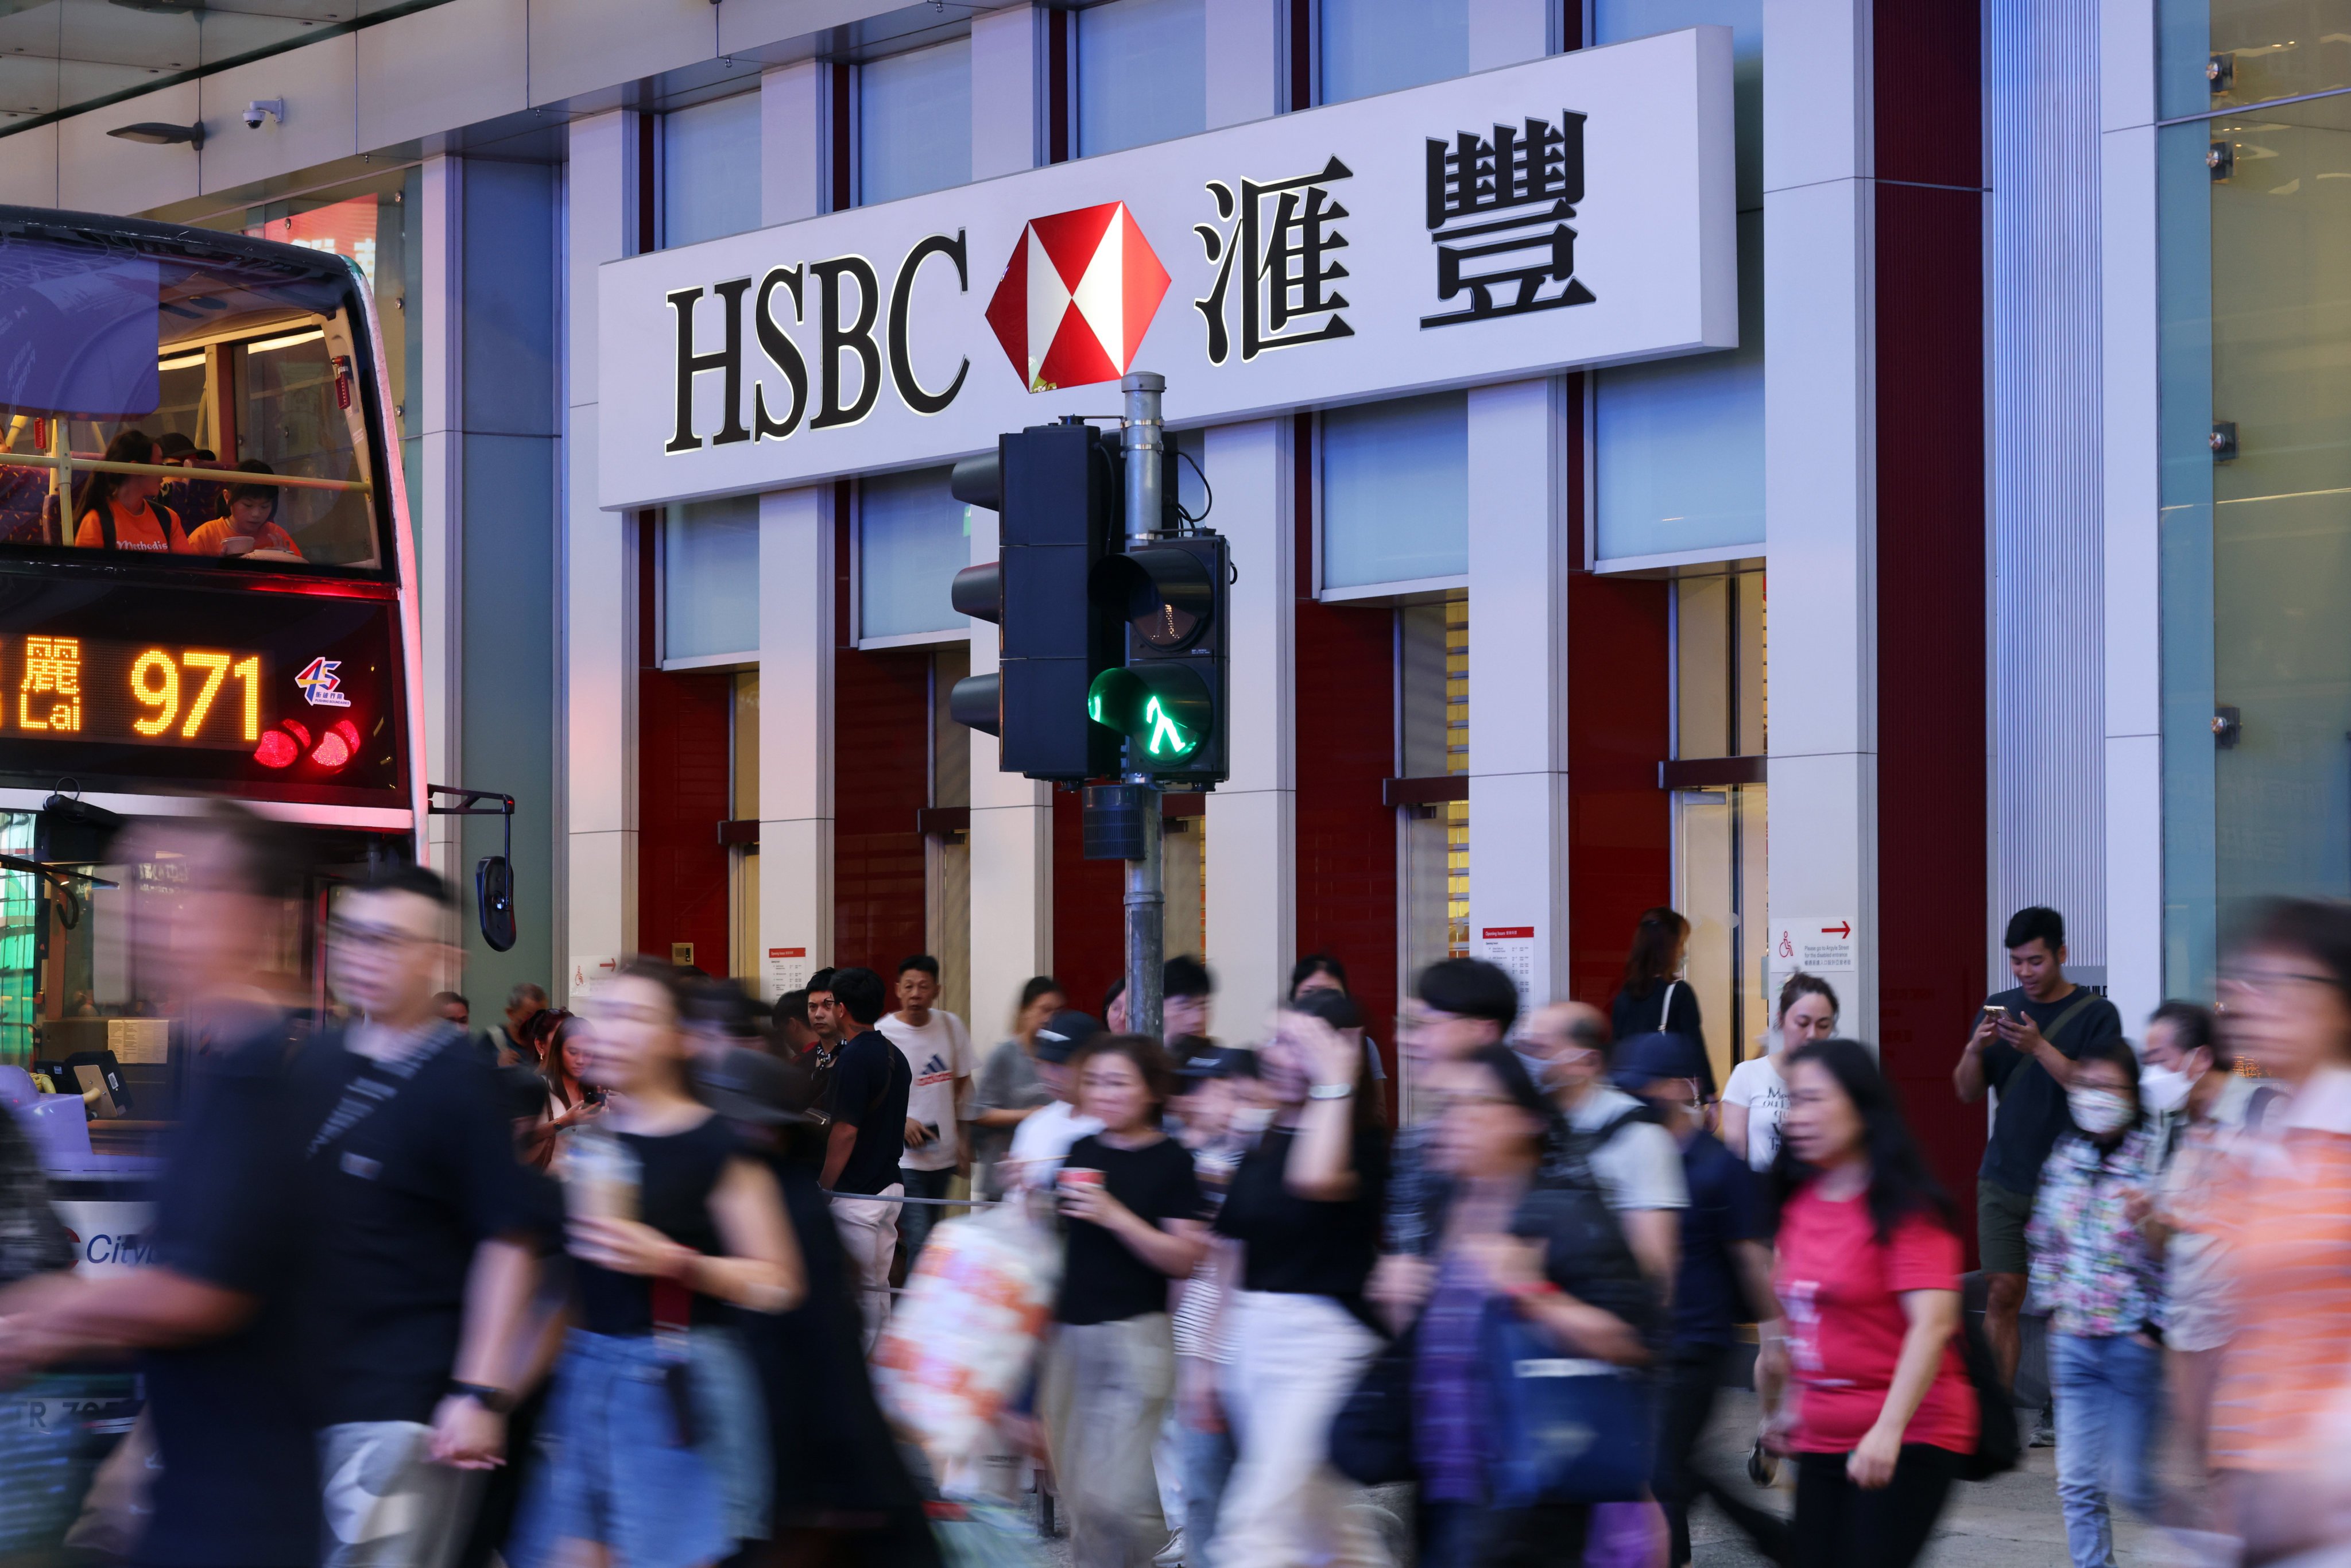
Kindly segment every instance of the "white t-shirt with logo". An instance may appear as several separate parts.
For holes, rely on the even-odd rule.
[[[957,1162],[961,1134],[956,1115],[955,1081],[973,1075],[976,1068],[975,1054],[964,1022],[952,1013],[934,1008],[925,1025],[918,1029],[895,1013],[884,1016],[876,1027],[906,1058],[913,1076],[906,1113],[913,1122],[936,1126],[939,1136],[923,1148],[904,1147],[900,1153],[900,1165],[908,1169],[935,1170],[952,1168]]]
[[[1786,1082],[1770,1058],[1756,1058],[1740,1063],[1730,1074],[1722,1097],[1726,1103],[1744,1106],[1748,1109],[1747,1158],[1751,1168],[1760,1172],[1771,1167],[1781,1142],[1780,1127],[1791,1100]]]

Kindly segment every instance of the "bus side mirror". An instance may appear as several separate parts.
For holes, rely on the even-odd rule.
[[[510,951],[517,939],[511,868],[505,855],[486,856],[477,862],[475,882],[479,925],[486,943],[496,952]]]

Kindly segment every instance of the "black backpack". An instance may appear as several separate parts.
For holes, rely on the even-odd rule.
[[[1666,1328],[1666,1316],[1655,1288],[1646,1277],[1591,1164],[1593,1156],[1628,1126],[1657,1120],[1648,1106],[1630,1106],[1597,1128],[1578,1131],[1562,1122],[1555,1126],[1537,1182],[1522,1201],[1511,1228],[1514,1235],[1544,1242],[1546,1272],[1568,1292],[1624,1320],[1654,1343]]]

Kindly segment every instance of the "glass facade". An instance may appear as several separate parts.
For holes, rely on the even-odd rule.
[[[953,609],[949,594],[956,572],[971,564],[969,508],[950,495],[948,467],[866,478],[860,483],[857,635],[860,641],[967,632],[973,622]]]
[[[1078,14],[1077,143],[1080,156],[1109,152],[1198,132],[1205,129],[1207,92],[1207,0],[1115,0]]]
[[[2209,994],[2217,937],[2249,898],[2270,894],[2351,895],[2351,645],[2340,630],[2351,596],[2351,278],[2338,263],[2351,239],[2351,43],[2330,5],[2174,4],[2162,8],[2162,111],[2177,120],[2158,131],[2165,938],[2166,988],[2175,994]],[[2252,108],[2255,97],[2326,95]]]
[[[1467,572],[1468,433],[1467,394],[1451,392],[1332,410],[1322,417],[1321,451],[1322,525],[1321,585],[1324,590],[1346,590],[1458,576]]]
[[[871,61],[860,68],[858,100],[858,198],[860,204],[872,204],[968,183],[972,176],[972,50],[968,37]]]
[[[685,660],[708,661],[736,656],[756,659],[759,643],[758,608],[759,548],[758,501],[754,496],[672,507],[664,517],[661,574],[663,610],[662,657],[664,664]]]
[[[1727,25],[1733,30],[1740,344],[1735,350],[1612,369],[1592,374],[1594,448],[1594,559],[1603,564],[1665,556],[1761,554],[1764,538],[1763,216],[1761,178],[1761,0],[1595,0],[1594,42],[1614,43],[1698,25]]]
[[[760,222],[761,95],[755,90],[672,111],[662,117],[662,238],[664,247],[681,246],[757,228]]]
[[[1469,0],[1321,0],[1317,11],[1321,103],[1337,103],[1463,75],[1469,68]]]

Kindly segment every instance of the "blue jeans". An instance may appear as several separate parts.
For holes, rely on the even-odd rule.
[[[2115,1568],[2109,1499],[2117,1498],[2144,1518],[2151,1515],[2154,1496],[2149,1459],[2163,1400],[2161,1350],[2138,1342],[2132,1334],[2088,1337],[2053,1332],[2050,1335],[2050,1363],[2056,1416],[2058,1493],[2065,1521],[2069,1552],[2075,1568]]]
[[[970,1212],[963,1209],[948,1209],[936,1205],[910,1203],[901,1206],[900,1232],[904,1248],[909,1276],[932,1229],[941,1219]],[[919,1170],[901,1166],[899,1174],[907,1197],[946,1198],[956,1173],[952,1166],[936,1170]]]
[[[1179,1420],[1182,1480],[1185,1514],[1183,1521],[1189,1552],[1203,1553],[1216,1534],[1217,1517],[1226,1483],[1235,1462],[1236,1448],[1229,1430],[1203,1431]]]

